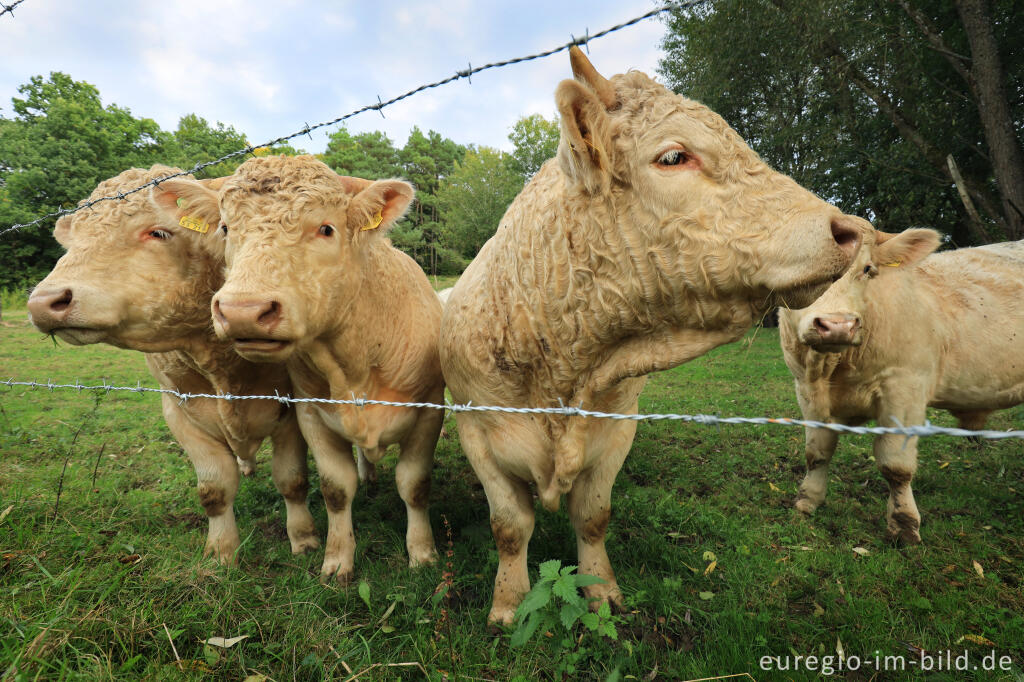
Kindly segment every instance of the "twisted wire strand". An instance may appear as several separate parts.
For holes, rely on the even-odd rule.
[[[971,430],[933,425],[928,421],[921,425],[886,427],[881,426],[869,427],[782,417],[723,417],[705,414],[648,413],[629,414],[610,413],[563,405],[555,407],[521,407],[419,402],[399,402],[361,398],[343,399],[313,398],[298,398],[286,396],[185,393],[170,389],[142,386],[116,386],[105,383],[91,385],[28,381],[16,381],[12,378],[0,384],[12,388],[16,386],[54,390],[124,391],[138,393],[154,393],[174,396],[182,403],[198,398],[229,400],[273,400],[285,404],[312,403],[362,406],[381,406],[438,409],[453,412],[496,412],[512,414],[549,414],[590,418],[641,421],[679,421],[708,425],[734,424],[796,426],[825,429],[836,432],[864,435],[903,435],[908,438],[941,435],[953,437],[975,437],[991,440],[1024,439],[1024,430]]]
[[[251,145],[206,162],[198,163],[190,169],[160,177],[132,189],[112,195],[81,202],[76,208],[62,208],[43,215],[29,222],[14,224],[0,231],[0,236],[29,227],[37,226],[48,219],[72,214],[104,201],[122,200],[128,196],[170,179],[196,173],[206,168],[240,156],[251,154],[257,149],[277,145],[324,127],[331,126],[368,111],[378,111],[426,90],[439,87],[490,69],[500,68],[547,57],[566,50],[573,46],[586,45],[592,40],[600,38],[665,12],[705,4],[709,0],[687,0],[663,5],[643,14],[593,34],[586,31],[583,38],[574,38],[567,43],[539,53],[486,64],[457,71],[454,75],[431,83],[425,84],[385,101],[381,101],[378,95],[376,103],[367,105],[333,119],[312,125],[307,124],[300,130],[258,145]]]

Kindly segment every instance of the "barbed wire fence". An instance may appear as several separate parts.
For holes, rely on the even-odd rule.
[[[648,413],[627,414],[596,411],[573,406],[539,407],[488,406],[456,403],[402,402],[353,397],[349,399],[309,398],[297,398],[286,395],[247,395],[194,393],[137,385],[133,387],[107,384],[86,385],[79,382],[62,384],[50,382],[17,381],[12,378],[0,384],[9,388],[26,387],[31,389],[68,390],[99,392],[124,391],[139,394],[153,393],[174,396],[181,404],[194,399],[212,399],[232,401],[257,400],[270,400],[285,404],[313,403],[318,404],[350,405],[358,407],[377,406],[435,409],[456,413],[463,412],[496,412],[510,414],[542,414],[604,419],[640,421],[680,421],[708,425],[735,424],[792,426],[818,428],[844,433],[867,435],[902,435],[907,437],[943,435],[957,437],[974,437],[994,440],[1024,439],[1024,430],[973,430],[936,426],[927,421],[922,425],[887,427],[878,426],[874,427],[854,426],[839,423],[789,418],[749,417],[724,417],[702,414]]]
[[[1024,431],[971,430],[937,426],[927,421],[922,425],[887,427],[866,427],[783,417],[725,417],[703,414],[631,414],[609,413],[585,409],[581,406],[531,407],[487,406],[448,403],[396,402],[353,397],[349,399],[303,398],[284,396],[187,393],[169,389],[144,386],[139,382],[135,387],[110,385],[105,381],[97,385],[29,381],[19,381],[11,378],[0,384],[8,389],[7,394],[16,387],[35,389],[108,392],[121,391],[139,394],[153,393],[171,395],[183,403],[193,399],[244,400],[273,400],[285,404],[312,403],[364,406],[386,406],[445,410],[451,413],[468,412],[497,412],[511,414],[542,414],[604,419],[643,421],[680,421],[707,425],[738,424],[820,428],[838,432],[866,435],[902,435],[906,437],[944,435],[954,437],[971,437],[995,440],[1024,439]],[[337,124],[367,111],[377,111],[383,116],[383,109],[424,91],[464,79],[471,83],[471,76],[487,70],[505,67],[554,55],[575,46],[587,46],[589,42],[663,13],[706,4],[710,0],[685,0],[664,5],[591,35],[588,28],[582,38],[573,37],[569,42],[542,52],[474,67],[470,64],[449,77],[419,86],[388,100],[380,100],[330,120],[315,124],[259,145],[251,145],[209,161],[198,163],[190,169],[158,178],[127,191],[82,202],[75,208],[55,210],[27,223],[11,225],[0,231],[0,236],[23,229],[41,225],[45,220],[75,213],[104,201],[124,200],[131,195],[170,179],[196,173],[206,168],[240,156],[252,154],[259,148],[275,146],[319,129]],[[11,5],[2,4],[0,15],[10,12],[25,0],[15,0]]]
[[[25,0],[14,0],[10,5],[0,2],[0,7],[2,7],[2,10],[0,10],[0,18],[4,15],[9,13],[13,18],[14,9]]]
[[[501,68],[547,57],[565,51],[574,46],[587,46],[590,41],[598,39],[645,20],[669,11],[689,8],[704,4],[710,0],[685,0],[666,4],[591,35],[587,28],[582,38],[571,37],[569,42],[542,52],[474,67],[469,63],[466,69],[458,71],[453,75],[431,83],[424,84],[383,102],[378,95],[376,103],[367,105],[333,119],[312,125],[305,125],[302,129],[261,144],[248,146],[209,161],[198,163],[190,169],[160,177],[127,191],[82,202],[75,208],[62,208],[43,215],[27,223],[14,224],[0,231],[0,236],[29,227],[37,226],[49,219],[69,215],[104,201],[124,200],[128,196],[170,179],[196,173],[206,168],[238,157],[252,154],[258,149],[275,146],[305,135],[309,136],[312,131],[338,124],[350,118],[369,111],[377,111],[383,116],[383,109],[424,91],[446,85],[465,78],[471,83],[471,76],[487,70]]]

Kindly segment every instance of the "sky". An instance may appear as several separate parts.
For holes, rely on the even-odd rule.
[[[643,14],[661,4],[650,0],[581,1],[575,0],[500,2],[485,0],[454,0],[369,2],[296,0],[26,0],[11,13],[0,17],[0,115],[12,116],[10,100],[30,77],[60,71],[97,86],[104,103],[129,108],[134,116],[153,118],[164,130],[174,130],[181,116],[195,112],[213,123],[222,122],[245,134],[251,144],[260,144],[394,96],[473,66],[541,52]],[[540,60],[487,71],[416,95],[383,110],[363,112],[346,123],[351,132],[382,130],[401,147],[413,126],[436,131],[459,143],[512,149],[507,137],[516,119],[533,113],[555,117],[553,93],[558,82],[571,75],[566,51]],[[635,68],[655,76],[665,24],[653,17],[589,43],[590,60],[605,76]],[[313,153],[324,151],[332,126],[293,140],[292,145]]]

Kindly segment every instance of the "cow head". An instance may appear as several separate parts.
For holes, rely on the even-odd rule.
[[[227,280],[211,301],[214,327],[219,337],[233,340],[237,353],[253,361],[283,361],[305,343],[324,336],[335,336],[362,287],[378,285],[363,278],[364,265],[375,256],[374,243],[386,244],[385,233],[403,216],[414,196],[412,186],[399,180],[371,181],[340,176],[312,156],[288,157],[253,158],[242,165],[224,184],[219,194],[193,184],[192,190],[209,212],[221,215],[220,229],[226,234]]]
[[[115,201],[104,201],[58,220],[53,234],[66,250],[50,274],[33,289],[28,305],[34,326],[75,345],[105,342],[116,346],[152,352],[172,349],[177,339],[196,333],[209,333],[208,307],[213,291],[219,286],[223,259],[223,244],[211,230],[208,216],[167,214],[150,203],[148,192],[142,190]],[[180,170],[156,164],[148,170],[131,169],[99,184],[89,199],[116,195]],[[214,187],[219,179],[201,182]]]
[[[697,102],[672,93],[642,73],[635,71],[605,79],[576,47],[570,53],[575,79],[563,81],[556,90],[556,100],[561,116],[561,136],[557,158],[572,190],[608,202],[616,224],[632,226],[646,238],[645,251],[659,256],[659,266],[669,278],[687,281],[687,288],[717,298],[763,299],[761,307],[774,303],[793,308],[808,304],[845,271],[857,249],[868,223],[845,214],[766,165],[718,115]]]
[[[797,320],[797,338],[803,343],[820,352],[839,352],[862,343],[873,321],[871,301],[875,296],[884,296],[891,288],[891,279],[913,267],[937,248],[940,242],[938,233],[929,229],[910,229],[898,234],[890,234],[878,231],[871,232],[845,275],[831,286],[822,296],[805,309],[793,312],[791,316]]]

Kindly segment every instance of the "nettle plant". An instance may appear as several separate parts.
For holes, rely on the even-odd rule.
[[[516,628],[510,636],[511,647],[519,647],[528,642],[536,632],[544,633],[564,630],[564,635],[559,641],[564,654],[560,659],[558,672],[571,674],[575,672],[577,663],[589,653],[583,643],[588,634],[594,637],[604,636],[617,640],[616,623],[621,622],[621,617],[612,614],[608,602],[603,600],[596,613],[588,610],[588,600],[580,594],[579,588],[606,582],[599,577],[575,573],[577,566],[571,565],[562,567],[560,560],[551,560],[540,564],[540,578],[526,595],[516,611]],[[577,636],[574,630],[578,622],[585,628],[581,636]]]

